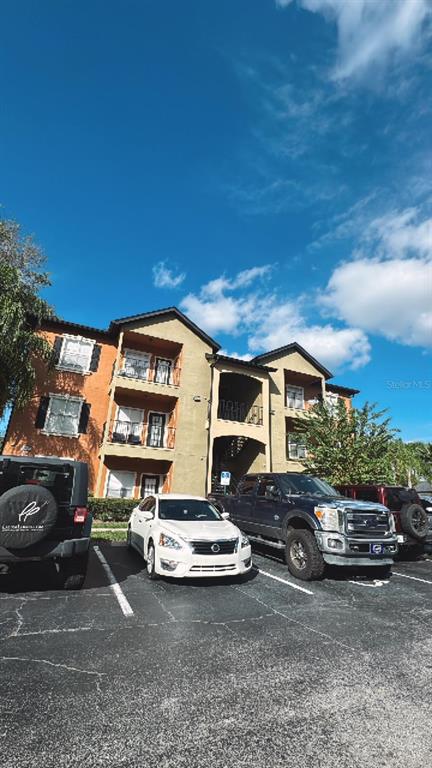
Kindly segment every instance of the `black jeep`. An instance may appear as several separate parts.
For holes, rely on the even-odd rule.
[[[0,455],[0,563],[13,564],[31,561],[52,560],[56,562],[59,585],[66,589],[80,589],[84,583],[87,567],[92,519],[88,509],[88,467],[86,463],[66,459],[49,457],[37,458]]]

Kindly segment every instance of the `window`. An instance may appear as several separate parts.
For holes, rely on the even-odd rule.
[[[287,407],[298,409],[304,409],[304,388],[297,386],[288,384],[286,388],[286,395]]]
[[[64,435],[69,436],[77,436],[79,431],[79,424],[83,401],[81,398],[66,396],[68,395],[52,395],[49,399],[47,414],[44,427],[44,431],[50,434]]]
[[[150,447],[164,447],[165,443],[165,434],[166,414],[151,412],[149,414],[148,421],[147,444]]]
[[[79,372],[89,372],[95,341],[77,336],[64,335],[59,357],[58,367]]]
[[[111,470],[108,475],[106,490],[106,497],[121,498],[133,498],[135,483],[135,473],[129,471]]]
[[[302,436],[296,433],[290,433],[287,435],[288,459],[302,459],[306,458],[307,454],[306,448],[303,440]]]
[[[357,489],[356,494],[356,498],[359,500],[374,502],[379,502],[378,489],[371,487]]]
[[[150,363],[150,354],[126,349],[125,351],[124,364],[121,373],[125,376],[138,379],[147,380]]]
[[[251,477],[249,478],[245,478],[239,487],[239,494],[244,495],[252,495],[254,491],[256,484],[256,477]]]
[[[167,359],[157,358],[156,361],[155,378],[155,382],[160,383],[167,384],[171,383],[171,377],[172,361]]]
[[[116,419],[113,424],[112,437],[113,442],[137,444],[141,444],[143,427],[144,411],[140,409],[122,406],[118,406]]]
[[[139,505],[139,509],[142,511],[153,511],[156,505],[156,502],[153,496],[148,496],[141,501]]]
[[[336,415],[338,408],[338,403],[339,399],[338,394],[330,392],[326,392],[325,398],[328,409],[332,415]]]
[[[145,499],[150,496],[152,496],[156,493],[158,493],[159,487],[159,476],[142,475],[141,494],[141,498]]]
[[[278,491],[277,487],[273,478],[262,478],[259,482],[257,493],[257,497],[275,497]]]

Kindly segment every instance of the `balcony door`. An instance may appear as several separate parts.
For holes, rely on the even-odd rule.
[[[155,375],[155,382],[165,384],[170,384],[171,382],[172,361],[168,359],[156,358]]]
[[[147,445],[150,447],[164,447],[165,437],[166,414],[164,414],[153,412],[149,412],[148,423]]]
[[[144,475],[142,476],[141,493],[141,498],[144,499],[155,494],[159,492],[159,483],[160,479],[159,476]]]
[[[140,444],[142,441],[142,432],[144,412],[140,409],[122,406],[118,406],[117,413],[117,417],[114,425],[113,434],[113,438],[115,442],[121,442],[135,444]]]

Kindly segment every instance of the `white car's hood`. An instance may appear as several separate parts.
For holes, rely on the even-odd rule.
[[[162,528],[168,532],[187,540],[221,540],[238,538],[240,534],[239,529],[230,522],[225,520],[217,521],[182,521],[164,520],[160,519],[159,523]]]

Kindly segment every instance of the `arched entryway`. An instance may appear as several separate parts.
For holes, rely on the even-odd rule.
[[[213,442],[211,479],[211,488],[212,492],[220,490],[220,475],[222,471],[229,471],[231,475],[231,491],[235,490],[242,475],[252,472],[262,472],[266,470],[266,463],[265,444],[257,440],[243,436],[229,435],[215,438]]]

